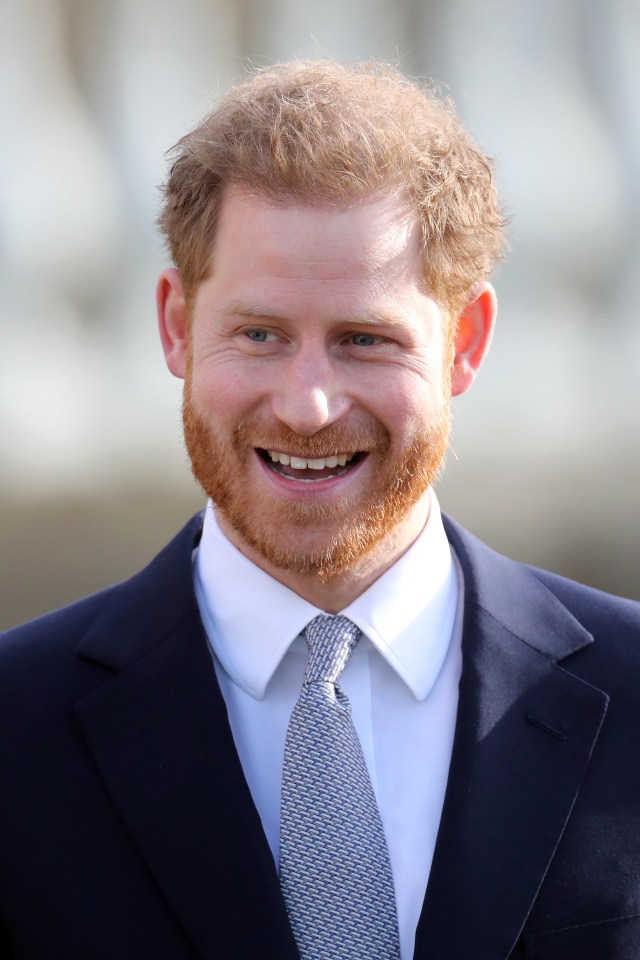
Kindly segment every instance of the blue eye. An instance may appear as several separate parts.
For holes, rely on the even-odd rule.
[[[359,334],[351,336],[352,344],[359,346],[367,347],[368,346],[373,346],[377,342],[377,338],[371,335]]]
[[[259,329],[246,330],[246,334],[248,338],[255,342],[263,342],[267,340],[268,336],[267,331]]]

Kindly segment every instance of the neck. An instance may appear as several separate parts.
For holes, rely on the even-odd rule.
[[[425,496],[407,518],[393,530],[356,564],[341,574],[321,580],[317,575],[301,573],[275,566],[244,541],[222,514],[218,513],[218,522],[226,537],[249,559],[272,577],[315,606],[329,614],[335,614],[344,609],[386,572],[412,545],[424,528],[429,514],[429,498]]]

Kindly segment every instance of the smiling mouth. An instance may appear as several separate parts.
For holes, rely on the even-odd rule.
[[[286,478],[300,482],[312,483],[346,474],[368,454],[364,452],[332,454],[326,457],[318,458],[307,458],[279,451],[262,449],[258,448],[257,452],[272,471]]]

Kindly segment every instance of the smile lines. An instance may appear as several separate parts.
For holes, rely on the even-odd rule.
[[[315,470],[333,469],[337,467],[345,467],[356,455],[355,453],[351,454],[341,454],[333,455],[323,458],[308,459],[286,454],[278,451],[268,450],[267,452],[270,459],[273,463],[279,463],[297,470],[304,470],[308,469]]]

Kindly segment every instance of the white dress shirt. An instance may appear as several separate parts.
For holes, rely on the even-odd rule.
[[[339,682],[352,703],[353,721],[361,741],[386,836],[396,893],[402,960],[413,958],[415,933],[427,885],[444,798],[453,741],[461,666],[461,573],[452,556],[433,491],[427,525],[409,550],[382,576],[342,612],[364,632]],[[302,684],[306,660],[306,645],[300,634],[309,621],[323,612],[260,569],[232,545],[216,522],[215,508],[209,503],[195,563],[195,589],[240,760],[276,864],[279,858],[279,819],[281,778],[287,725]]]

